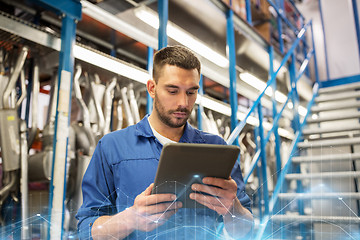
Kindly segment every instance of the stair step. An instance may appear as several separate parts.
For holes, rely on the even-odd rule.
[[[351,131],[360,130],[360,125],[352,125],[350,126],[343,126],[328,128],[312,128],[304,129],[303,131],[303,135],[320,134],[327,133],[338,132]]]
[[[324,88],[320,88],[319,90],[319,94],[330,93],[332,93],[346,91],[352,90],[360,88],[360,82],[356,82],[356,83],[347,84],[336,86]]]
[[[355,98],[360,98],[360,91],[354,91],[350,92],[347,92],[334,94],[330,94],[318,96],[315,100],[315,102],[319,103],[320,102],[336,101],[341,100]]]
[[[319,117],[316,119],[312,119],[311,117],[307,119],[307,123],[316,123],[329,121],[333,121],[349,119],[355,119],[360,118],[360,112],[353,112],[355,113],[347,114],[339,114],[335,116],[325,117]]]
[[[342,102],[325,106],[317,106],[317,105],[312,107],[311,110],[313,113],[318,112],[330,111],[346,109],[353,108],[360,108],[360,101],[355,101],[357,102],[346,103],[342,103]]]
[[[288,180],[292,180],[313,179],[332,178],[359,178],[360,176],[360,171],[343,171],[341,172],[329,172],[309,173],[296,173],[288,174],[284,177]]]
[[[292,223],[290,222],[299,223],[318,223],[323,222],[321,223],[336,224],[359,224],[360,222],[360,218],[358,217],[353,217],[333,216],[319,216],[299,215],[273,215],[271,218],[272,221],[283,222],[287,222]]]
[[[354,199],[360,199],[360,193],[350,192],[343,193],[345,192],[341,193],[279,193],[278,197],[281,199],[287,200],[300,199],[309,199],[313,200],[318,199],[349,199],[347,198]]]
[[[360,144],[360,137],[355,137],[357,138],[341,138],[326,140],[320,140],[303,142],[299,142],[297,146],[300,148],[315,148],[324,147],[341,146],[352,145],[356,145]]]
[[[306,156],[301,156],[293,157],[292,160],[293,163],[310,163],[334,161],[349,161],[356,160],[360,159],[360,153],[351,153],[353,154],[348,153],[346,154],[336,154],[326,155]]]

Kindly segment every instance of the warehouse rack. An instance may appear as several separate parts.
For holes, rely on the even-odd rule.
[[[227,22],[227,44],[229,48],[229,72],[230,80],[226,77],[218,74],[205,64],[203,72],[204,75],[211,75],[222,85],[230,88],[230,105],[216,100],[208,96],[203,95],[203,86],[200,82],[200,95],[196,102],[199,106],[198,117],[198,127],[202,129],[202,121],[201,114],[203,107],[213,110],[231,117],[231,127],[233,131],[227,142],[231,144],[236,143],[238,137],[244,127],[247,123],[259,127],[260,145],[252,162],[251,171],[244,176],[246,182],[261,158],[261,169],[264,186],[264,213],[260,208],[261,222],[265,221],[272,209],[272,205],[275,200],[269,200],[269,195],[266,186],[266,158],[265,145],[269,141],[271,134],[274,134],[276,143],[276,159],[277,175],[281,172],[278,183],[280,184],[287,169],[280,170],[281,166],[280,151],[280,141],[278,131],[278,122],[290,99],[293,103],[294,117],[296,136],[284,129],[280,135],[289,139],[293,139],[293,151],[301,135],[301,130],[306,121],[300,125],[300,119],[297,108],[299,104],[296,83],[307,69],[310,59],[314,56],[315,70],[317,72],[315,48],[312,48],[305,56],[305,60],[301,63],[300,72],[296,74],[296,63],[295,52],[301,40],[305,44],[305,33],[310,26],[310,22],[298,29],[288,20],[279,7],[270,0],[267,0],[278,13],[279,36],[282,36],[282,21],[286,23],[294,32],[297,36],[295,41],[286,54],[280,37],[280,51],[276,50],[258,33],[251,27],[251,13],[247,14],[248,22],[235,15],[231,7],[218,0],[211,0],[212,3],[225,13]],[[75,42],[75,31],[76,21],[80,20],[79,7],[79,1],[68,0],[62,5],[58,5],[54,0],[41,0],[40,2],[54,9],[62,18],[63,23],[61,37],[49,32],[33,24],[26,22],[4,13],[0,14],[0,29],[18,36],[29,41],[60,52],[59,85],[58,95],[60,99],[69,105],[64,111],[57,112],[56,126],[62,127],[62,132],[68,132],[70,122],[66,114],[70,109],[69,99],[64,99],[60,92],[71,98],[71,81],[73,73],[74,58],[94,65],[142,84],[146,84],[152,69],[152,57],[153,49],[163,47],[167,45],[166,25],[167,21],[167,0],[158,0],[160,25],[159,29],[158,40],[138,30],[134,27],[86,1],[81,1],[83,14],[84,13],[96,19],[148,46],[148,63],[147,70],[143,69],[91,48]],[[269,79],[266,86],[261,92],[248,112],[239,111],[237,97],[240,89],[236,86],[237,81],[234,30],[239,29],[247,36],[269,52],[270,64]],[[60,228],[63,222],[62,214],[55,214],[63,211],[63,205],[60,200],[64,198],[66,179],[58,179],[52,173],[52,184],[61,192],[55,192],[50,195],[51,238],[59,238],[59,233],[64,234]],[[291,57],[289,71],[292,84],[291,89],[279,113],[277,113],[277,102],[275,98],[276,88],[276,77],[282,67],[287,65]],[[67,153],[60,153],[62,163],[58,164],[54,153],[53,173],[59,173],[58,176],[64,178]],[[263,105],[273,111],[273,123],[263,121]],[[265,98],[265,91],[270,88],[274,89],[270,101]],[[281,59],[281,65],[273,72],[273,64],[275,59]],[[55,135],[55,139],[63,143],[67,143],[66,135],[59,134],[64,138],[60,139]],[[59,149],[67,150],[66,145],[60,146],[54,145],[54,150]],[[150,97],[148,97],[147,113],[151,111]],[[314,99],[309,102],[308,110],[304,119],[308,116],[310,107]],[[67,78],[61,75],[64,69],[67,73]],[[249,11],[250,1],[246,1],[247,5],[247,11]],[[262,199],[259,197],[259,206],[262,206]],[[264,137],[264,128],[269,131]],[[61,81],[68,81],[67,86]],[[254,117],[256,110],[259,117]],[[318,76],[316,72],[316,80],[318,83]],[[282,0],[276,4],[283,4]],[[277,185],[275,192],[279,190]],[[55,129],[55,134],[59,132]]]

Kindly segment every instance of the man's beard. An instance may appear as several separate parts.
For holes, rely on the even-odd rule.
[[[157,94],[155,94],[155,109],[161,121],[168,126],[173,128],[177,128],[181,127],[185,125],[190,115],[191,110],[190,112],[188,109],[184,108],[179,108],[175,110],[170,110],[166,112],[163,106],[160,102],[157,96]],[[187,114],[187,118],[174,120],[173,119],[171,116],[173,112],[183,112]]]

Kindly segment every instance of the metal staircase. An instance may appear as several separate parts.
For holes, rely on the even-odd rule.
[[[312,116],[308,116],[308,123],[303,132],[303,140],[297,144],[298,150],[293,158],[288,172],[285,176],[285,180],[277,200],[266,224],[267,228],[261,239],[360,239],[360,198],[358,177],[360,179],[360,126],[359,122],[360,116],[360,82],[338,86],[319,89],[314,105],[311,109]]]

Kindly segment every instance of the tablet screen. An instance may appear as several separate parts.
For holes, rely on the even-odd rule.
[[[190,186],[194,183],[202,183],[202,179],[205,177],[229,178],[231,172],[240,152],[239,147],[226,145],[204,144],[174,143],[169,143],[164,145],[160,158],[158,167],[154,183],[153,194],[160,193],[173,193],[177,195],[177,201],[181,201],[184,208],[203,208],[204,206],[189,198],[189,195],[192,191]]]

